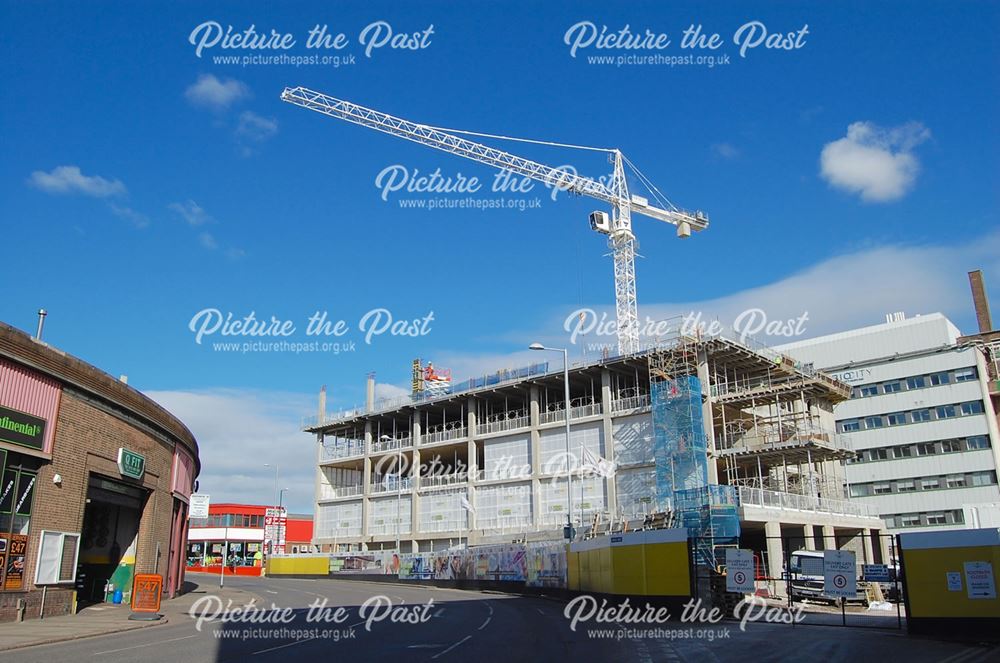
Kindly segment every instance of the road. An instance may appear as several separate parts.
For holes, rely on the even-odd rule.
[[[207,663],[238,661],[336,660],[493,661],[577,660],[582,661],[748,661],[821,660],[825,661],[894,660],[962,663],[1000,659],[1000,649],[912,638],[900,632],[872,629],[751,623],[741,632],[739,622],[724,622],[709,626],[682,626],[674,619],[658,628],[672,632],[673,639],[663,633],[622,636],[624,629],[657,627],[588,622],[577,624],[575,632],[564,613],[565,604],[549,599],[394,584],[331,580],[232,578],[225,582],[255,594],[288,613],[249,612],[245,615],[270,616],[272,623],[224,623],[175,614],[166,625],[118,634],[17,650],[7,654],[18,663],[64,661],[106,663],[120,661]],[[389,615],[389,600],[397,620],[406,619],[420,623],[393,622],[391,616],[368,624],[359,610],[365,602],[383,601],[375,615]],[[308,622],[308,608],[319,603],[328,608],[328,623]],[[287,623],[273,623],[277,616],[291,620]],[[340,616],[334,613],[336,607],[346,608]]]

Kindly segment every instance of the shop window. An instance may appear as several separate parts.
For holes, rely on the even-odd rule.
[[[23,574],[28,553],[27,547],[33,503],[34,490],[37,479],[36,467],[22,465],[14,459],[3,473],[0,489],[0,538],[6,551],[5,563],[0,570],[0,591],[22,591],[25,587]]]

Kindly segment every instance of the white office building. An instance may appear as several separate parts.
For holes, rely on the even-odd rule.
[[[978,521],[991,520],[1000,498],[997,479],[999,434],[987,380],[987,367],[982,351],[973,345],[958,343],[960,331],[940,313],[904,319],[899,314],[890,322],[784,345],[777,349],[852,386],[851,398],[834,407],[837,431],[848,437],[857,457],[846,462],[849,497],[873,505],[891,531],[935,530],[975,527]]]

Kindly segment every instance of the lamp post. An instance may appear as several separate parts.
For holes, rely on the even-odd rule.
[[[276,501],[271,504],[277,504],[280,499],[279,491],[278,486],[278,478],[279,468],[277,464],[273,465],[265,463],[264,466],[266,468],[274,468],[274,488]]]
[[[567,464],[569,466],[570,450],[570,436],[571,422],[568,353],[567,349],[548,348],[539,343],[533,343],[529,346],[529,350],[562,352],[564,361],[564,379],[565,439],[565,445]],[[573,509],[572,488],[572,468],[568,467],[567,482],[567,525],[563,536],[568,539],[574,539],[572,516]]]
[[[284,492],[291,490],[287,487],[282,487],[279,492],[278,507],[279,511],[282,507],[283,497]]]
[[[280,515],[280,502],[281,496],[278,487],[278,478],[279,468],[277,464],[272,465],[265,463],[263,467],[268,468],[274,467],[274,487],[276,500],[271,505],[278,505],[279,513]],[[270,550],[266,550],[269,556],[275,553],[275,549],[278,544],[278,540],[270,540]],[[275,534],[275,537],[280,536],[279,525],[275,523],[272,530]],[[267,532],[265,528],[265,538],[266,540]]]

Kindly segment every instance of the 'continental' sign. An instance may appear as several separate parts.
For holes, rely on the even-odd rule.
[[[44,448],[45,420],[16,410],[0,407],[0,440],[17,445],[40,450]]]

